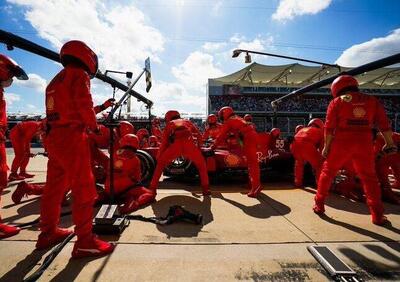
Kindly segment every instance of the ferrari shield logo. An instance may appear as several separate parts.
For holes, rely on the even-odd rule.
[[[353,116],[357,118],[363,118],[366,114],[366,110],[362,107],[357,107],[353,109]]]
[[[240,157],[234,154],[230,154],[225,157],[225,163],[227,166],[228,167],[235,167],[239,166],[240,162],[241,162]]]

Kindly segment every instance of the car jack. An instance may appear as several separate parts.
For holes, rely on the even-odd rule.
[[[314,257],[323,267],[327,271],[334,281],[351,282],[360,282],[362,281],[358,276],[355,271],[354,271],[338,257],[326,246],[308,246],[307,249]]]
[[[117,209],[118,205],[110,205],[106,204],[101,206],[101,207],[93,221],[93,232],[97,234],[121,234],[126,227],[129,226],[130,221],[124,216],[120,215]]]

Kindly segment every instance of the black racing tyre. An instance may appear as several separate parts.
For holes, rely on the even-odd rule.
[[[152,156],[146,152],[142,150],[137,150],[136,154],[137,156],[140,160],[141,164],[141,168],[142,178],[141,180],[142,184],[147,184],[150,182],[154,172],[156,164]]]

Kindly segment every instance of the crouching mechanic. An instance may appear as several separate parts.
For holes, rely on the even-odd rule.
[[[257,155],[257,146],[258,136],[253,126],[249,124],[242,118],[236,115],[231,107],[225,106],[219,110],[218,115],[223,124],[220,131],[220,134],[215,141],[211,148],[213,151],[225,139],[228,133],[232,131],[238,133],[243,142],[243,149],[245,156],[247,160],[249,179],[250,181],[251,189],[247,195],[250,197],[257,197],[262,189],[260,181],[260,170]]]
[[[119,209],[120,213],[124,214],[128,214],[155,200],[155,193],[148,189],[140,185],[141,177],[141,164],[139,159],[136,155],[136,152],[139,146],[139,140],[137,136],[133,134],[126,134],[119,142],[119,148],[114,155],[114,177],[113,184],[115,196],[123,201],[123,205]],[[104,194],[99,197],[103,200],[110,197],[110,178],[108,177],[106,181]]]
[[[324,214],[324,203],[333,180],[337,173],[348,161],[352,161],[356,174],[360,177],[372,217],[372,223],[379,225],[383,225],[388,221],[384,214],[384,210],[381,198],[381,193],[375,169],[372,130],[373,126],[377,124],[384,137],[386,143],[384,147],[396,150],[392,137],[392,132],[390,127],[388,118],[382,105],[374,96],[370,96],[359,92],[357,80],[351,76],[347,75],[342,75],[335,79],[331,86],[331,91],[334,98],[330,103],[328,107],[325,126],[325,142],[322,154],[326,159],[323,165],[320,177],[318,183],[318,189],[315,199],[314,212],[318,214]]]
[[[64,240],[72,231],[58,227],[62,200],[67,189],[71,189],[73,199],[72,208],[72,218],[75,225],[75,233],[77,237],[72,253],[73,258],[96,256],[100,256],[111,253],[114,249],[114,245],[98,239],[92,232],[93,205],[97,195],[90,163],[90,153],[88,141],[87,130],[98,131],[98,127],[93,107],[93,103],[90,91],[90,78],[96,74],[98,67],[97,55],[83,42],[74,40],[66,43],[61,47],[60,58],[64,69],[57,74],[46,88],[46,110],[48,133],[46,138],[48,153],[47,177],[41,201],[40,227],[41,231],[36,245],[36,249],[46,249]]]
[[[383,134],[379,133],[376,138],[375,142],[376,164],[376,169],[378,178],[381,185],[382,191],[382,199],[387,202],[399,205],[400,203],[400,199],[395,193],[392,189],[392,185],[389,179],[392,171],[395,181],[393,182],[395,183],[400,181],[400,154],[398,151],[388,150],[383,149],[385,143]],[[397,147],[400,145],[400,133],[393,132],[392,138]]]
[[[315,118],[310,121],[307,127],[300,129],[296,134],[294,138],[294,142],[291,144],[290,149],[293,155],[295,160],[294,171],[294,183],[296,187],[303,187],[303,182],[304,168],[305,162],[309,162],[313,169],[315,174],[316,184],[318,181],[323,160],[320,150],[323,144],[323,132],[324,124],[322,120]]]
[[[20,67],[11,59],[4,55],[0,54],[0,198],[4,188],[7,186],[7,173],[8,167],[6,161],[6,149],[5,147],[7,123],[6,102],[4,96],[4,88],[11,86],[13,81],[13,77],[22,80],[27,80],[28,78],[24,70]],[[0,239],[10,237],[15,235],[19,233],[20,229],[19,228],[1,223],[1,216],[0,219]]]
[[[43,123],[39,121],[24,121],[19,123],[11,129],[10,134],[10,138],[13,148],[15,155],[11,168],[11,172],[8,179],[9,181],[22,180],[26,178],[32,178],[35,176],[33,174],[29,174],[26,172],[26,168],[29,162],[31,156],[30,145],[33,137],[40,134],[40,131],[43,131]],[[18,174],[18,170],[21,172]]]
[[[159,179],[165,167],[171,163],[175,159],[181,156],[193,162],[197,169],[199,174],[203,193],[203,195],[210,195],[208,174],[205,160],[200,149],[201,145],[201,133],[193,123],[188,120],[181,118],[179,112],[174,110],[170,110],[165,115],[166,126],[163,131],[162,141],[160,147],[157,159],[157,165],[150,184],[150,188],[155,194],[158,185]],[[197,135],[197,145],[194,143],[193,132]]]

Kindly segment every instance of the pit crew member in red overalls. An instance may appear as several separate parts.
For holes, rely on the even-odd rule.
[[[73,232],[58,227],[61,203],[67,189],[71,189],[73,198],[72,209],[72,218],[75,225],[75,233],[77,237],[72,253],[73,258],[100,256],[111,253],[115,246],[99,239],[92,233],[93,204],[97,195],[90,163],[90,152],[87,133],[88,129],[97,133],[98,129],[90,89],[90,78],[96,74],[98,66],[97,56],[84,42],[73,40],[64,44],[61,49],[60,56],[64,69],[57,74],[46,88],[46,107],[47,123],[49,130],[47,137],[48,155],[48,166],[46,183],[41,201],[41,216],[40,227],[41,231],[36,245],[36,249],[43,249],[53,246],[63,240]]]
[[[7,186],[7,172],[8,168],[6,160],[6,150],[5,146],[7,125],[6,102],[4,96],[4,88],[11,86],[14,77],[21,80],[27,80],[28,77],[22,68],[17,65],[13,60],[4,55],[0,54],[0,198],[4,188]],[[15,235],[19,233],[20,229],[19,228],[1,223],[1,216],[0,219],[0,239],[10,237]]]
[[[243,151],[245,156],[247,160],[249,179],[250,184],[251,188],[247,195],[250,197],[257,197],[262,189],[260,181],[260,170],[257,155],[257,144],[258,136],[256,132],[252,126],[247,123],[244,119],[236,115],[231,107],[225,106],[219,110],[218,115],[223,122],[219,135],[210,149],[215,149],[227,136],[228,132],[232,131],[238,133],[241,138],[243,142]]]
[[[197,169],[200,177],[203,195],[210,195],[208,174],[205,160],[200,149],[202,144],[201,139],[201,134],[197,127],[190,121],[185,119],[181,119],[179,111],[171,110],[165,114],[165,119],[166,125],[163,131],[163,136],[157,159],[157,165],[149,187],[155,193],[160,178],[163,170],[168,165],[175,159],[181,156],[193,162]],[[197,137],[197,146],[194,141],[193,131]]]
[[[159,140],[158,139],[155,135],[151,135],[149,138],[149,147],[159,147],[161,143],[157,141]]]
[[[245,114],[245,117],[244,115],[243,119],[256,130],[255,124],[253,122],[253,118],[251,114]]]
[[[298,132],[306,126],[302,125],[297,125],[295,129],[295,134],[297,134],[297,132]]]
[[[212,114],[210,114],[207,118],[207,126],[205,131],[203,135],[203,139],[205,142],[209,139],[215,140],[219,134],[220,129],[222,124],[218,123],[218,119],[216,115]]]
[[[152,126],[151,131],[152,135],[156,136],[159,142],[161,141],[162,135],[162,130],[160,126],[160,119],[158,117],[154,117],[152,121]]]
[[[26,178],[32,178],[35,176],[26,172],[26,168],[29,162],[31,155],[30,148],[30,144],[33,137],[39,133],[42,127],[42,122],[38,121],[24,121],[19,123],[12,128],[10,132],[10,139],[14,150],[15,156],[11,168],[11,172],[8,179],[9,181],[22,180]],[[21,172],[18,175],[18,170]]]
[[[303,187],[303,182],[304,166],[306,162],[310,163],[315,173],[316,182],[317,184],[323,160],[321,153],[322,145],[323,145],[324,133],[323,132],[324,124],[322,120],[315,118],[309,122],[308,126],[298,131],[294,138],[294,140],[290,147],[292,153],[295,160],[294,171],[294,183],[296,187]]]
[[[139,140],[137,136],[133,134],[126,134],[119,142],[119,148],[114,155],[114,193],[117,198],[123,199],[123,204],[119,209],[122,214],[128,214],[155,200],[155,194],[150,190],[144,187],[140,184],[141,178],[141,166],[140,161],[136,154],[139,144]],[[110,195],[110,180],[108,177],[105,186],[105,194],[108,198]]]
[[[139,140],[139,148],[141,149],[149,147],[148,141],[149,137],[149,133],[147,129],[146,128],[142,128],[137,131],[137,136]]]
[[[384,210],[381,198],[381,193],[375,169],[375,159],[373,148],[372,127],[376,124],[384,136],[386,143],[383,149],[397,150],[392,138],[392,133],[388,119],[384,109],[380,102],[375,97],[363,94],[358,89],[358,83],[356,79],[348,75],[342,75],[335,79],[331,86],[331,91],[334,98],[330,103],[328,107],[325,126],[325,142],[322,154],[326,159],[323,165],[320,177],[318,183],[318,189],[315,199],[314,212],[318,214],[324,214],[324,202],[328,194],[329,189],[337,172],[347,161],[352,160],[356,173],[360,178],[366,195],[367,201],[372,217],[372,222],[378,225],[382,225],[386,223],[387,219],[384,215]]]
[[[392,187],[393,185],[390,183],[389,176],[392,172],[396,182],[400,181],[400,153],[396,152],[388,153],[383,150],[383,146],[385,145],[385,141],[383,136],[380,132],[377,136],[374,147],[375,152],[376,156],[376,167],[377,175],[381,185],[382,191],[382,200],[395,204],[400,204],[400,200],[398,196],[393,192]],[[400,134],[393,131],[393,135],[392,137],[394,142],[398,147],[400,144]]]

